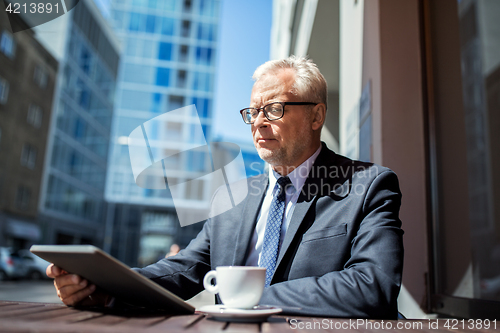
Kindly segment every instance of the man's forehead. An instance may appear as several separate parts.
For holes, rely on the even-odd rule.
[[[252,104],[256,104],[258,105],[275,99],[284,93],[283,88],[282,86],[276,85],[274,86],[264,87],[260,87],[257,89],[254,88],[253,92],[252,90],[251,102]]]
[[[294,77],[284,71],[280,71],[273,73],[267,74],[256,82],[252,90],[251,101],[252,105],[259,105],[275,99],[282,95],[291,92],[294,81]]]

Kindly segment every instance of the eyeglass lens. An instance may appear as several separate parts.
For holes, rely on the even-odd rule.
[[[271,120],[275,120],[281,118],[283,114],[283,106],[279,103],[272,103],[263,107],[263,110],[267,118]],[[254,108],[250,108],[252,109],[247,109],[245,112],[245,119],[247,123],[253,123],[257,118],[260,111],[261,110]]]

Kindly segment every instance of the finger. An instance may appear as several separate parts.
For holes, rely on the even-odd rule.
[[[79,291],[65,297],[60,297],[61,299],[64,304],[70,306],[74,306],[82,301],[92,294],[95,290],[96,289],[95,285],[91,285],[89,286],[84,288],[80,290]]]
[[[84,280],[83,278],[77,275],[73,274],[65,274],[67,275],[63,275],[57,276],[54,280],[54,284],[56,288],[58,290],[64,287],[73,285],[77,285],[83,282]],[[85,284],[86,286],[86,281]]]
[[[87,287],[87,283],[88,284],[86,280],[82,280],[79,284],[73,284],[67,285],[57,289],[58,293],[58,296],[62,299],[63,299],[67,298],[76,293],[82,290]]]
[[[46,271],[46,275],[51,278],[55,278],[56,276],[60,275],[60,268],[51,263],[47,268]]]
[[[54,278],[60,275],[68,274],[68,272],[57,266],[52,263],[47,267],[46,271],[46,275],[51,278]]]

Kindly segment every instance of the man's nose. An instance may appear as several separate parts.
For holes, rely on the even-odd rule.
[[[259,127],[266,126],[269,120],[266,117],[263,110],[260,110],[260,111],[257,116],[253,124],[255,127]]]

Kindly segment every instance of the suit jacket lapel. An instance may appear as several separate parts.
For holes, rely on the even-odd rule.
[[[240,228],[238,232],[233,261],[233,265],[238,266],[245,265],[245,260],[249,245],[256,227],[257,217],[260,211],[260,207],[268,185],[268,174],[266,173],[251,179],[249,186],[249,193],[248,193],[245,207],[242,216],[246,220],[241,221]]]
[[[276,267],[278,267],[280,264],[284,255],[288,249],[298,230],[304,218],[312,203],[315,196],[306,201],[306,196],[301,193],[299,197],[296,205],[289,225],[284,238],[279,254]]]
[[[322,142],[323,147],[315,162],[303,187],[298,199],[280,251],[277,262],[277,270],[282,261],[283,258],[295,237],[300,226],[301,226],[308,211],[318,194],[321,195],[325,195],[323,187],[328,179],[321,179],[321,174],[318,170],[326,166],[332,165],[335,161],[336,154],[327,148],[325,144]],[[308,188],[313,188],[318,190],[314,194],[307,191]]]

